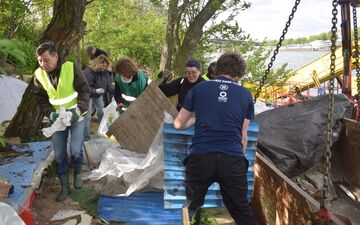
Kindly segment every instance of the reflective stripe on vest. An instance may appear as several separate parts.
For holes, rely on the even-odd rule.
[[[206,81],[210,80],[208,79],[210,78],[206,76],[208,75],[203,75],[202,78]]]
[[[49,101],[52,105],[54,109],[59,109],[61,106],[67,109],[71,108],[75,108],[77,105],[77,99],[78,93],[74,89],[73,83],[74,81],[74,64],[71,62],[65,62],[61,67],[60,76],[58,82],[57,89],[55,89],[50,80],[48,75],[46,71],[40,68],[37,69],[34,74],[36,78],[46,91],[49,97]]]

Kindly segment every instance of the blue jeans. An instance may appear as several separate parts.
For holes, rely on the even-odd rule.
[[[74,167],[81,166],[83,161],[83,150],[82,152],[83,137],[85,122],[85,118],[83,120],[72,125],[68,127],[63,131],[58,131],[53,134],[52,138],[52,142],[55,154],[55,160],[57,164],[57,173],[59,176],[64,175],[68,173],[69,164],[67,158],[67,144],[69,133],[71,134],[70,139],[70,144],[71,162]]]
[[[92,107],[94,106],[96,110],[97,114],[98,121],[100,122],[102,119],[104,115],[104,110],[103,112],[104,105],[103,96],[99,96],[101,97],[95,98],[90,97],[89,99],[88,108],[88,112],[86,116],[86,124],[84,132],[84,137],[88,139],[89,137],[90,139],[90,128],[92,113]]]

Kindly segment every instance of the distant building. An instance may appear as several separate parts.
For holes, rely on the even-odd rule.
[[[331,43],[330,41],[316,40],[313,41],[308,44],[310,45],[312,50],[319,50],[328,49],[330,47]]]

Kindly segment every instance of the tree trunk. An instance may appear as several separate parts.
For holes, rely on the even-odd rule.
[[[190,24],[186,32],[182,43],[175,58],[174,67],[175,74],[178,76],[184,74],[184,68],[185,64],[191,57],[195,51],[197,45],[201,38],[203,34],[203,28],[206,23],[216,12],[225,1],[226,0],[209,0],[205,6],[198,14]]]
[[[48,41],[52,41],[58,48],[59,52],[61,56],[65,57],[69,54],[71,49],[80,41],[85,32],[85,28],[86,24],[83,20],[83,15],[85,11],[86,0],[79,0],[75,1],[69,0],[55,0],[52,20],[43,34],[42,38],[40,38],[40,43]]]
[[[43,34],[42,38],[40,38],[40,43],[47,41],[52,41],[57,46],[61,56],[66,57],[70,51],[80,40],[83,36],[86,24],[82,20],[85,9],[86,0],[79,0],[75,1],[71,0],[55,0],[52,20]],[[40,111],[33,93],[33,82],[31,80],[23,96],[17,111],[10,124],[7,128],[4,135],[7,137],[12,137],[16,136],[26,140],[37,131],[41,124],[44,115]]]
[[[174,46],[175,34],[174,34],[178,16],[178,12],[177,8],[178,4],[178,0],[170,0],[169,2],[168,17],[168,22],[166,32],[166,41],[163,48],[163,52],[161,58],[160,66],[160,70],[168,69],[169,71],[171,68],[172,62],[172,58]]]

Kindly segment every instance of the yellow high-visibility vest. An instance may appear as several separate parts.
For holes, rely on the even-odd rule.
[[[66,62],[61,66],[61,70],[58,83],[56,90],[50,80],[48,75],[46,71],[40,68],[37,69],[34,74],[36,78],[40,83],[46,91],[49,97],[49,101],[52,105],[54,109],[58,109],[61,107],[68,109],[77,107],[77,102],[78,92],[75,91],[73,83],[74,81],[74,64],[71,62]]]

